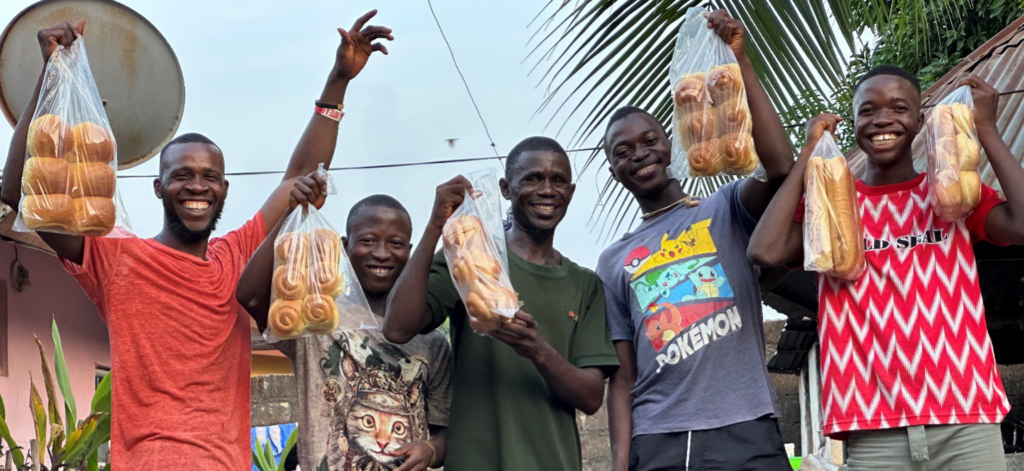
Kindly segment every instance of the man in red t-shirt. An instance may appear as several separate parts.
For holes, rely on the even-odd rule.
[[[999,245],[1024,244],[1024,171],[1002,139],[996,125],[998,92],[978,77],[970,76],[959,82],[972,88],[977,136],[1008,199],[1004,202],[992,188],[982,185],[979,205],[965,218],[952,223],[939,218],[928,195],[929,181],[913,169],[912,142],[924,123],[919,83],[912,74],[893,66],[880,66],[866,73],[855,86],[853,103],[855,140],[868,157],[864,177],[856,182],[867,268],[858,279],[850,282],[818,274],[818,289],[824,431],[832,437],[849,440],[849,469],[1006,469],[999,426],[1009,408],[986,327],[973,244],[983,240]],[[806,145],[754,233],[747,253],[757,265],[772,266],[797,262],[803,258],[802,203],[803,175],[812,150],[825,131],[834,132],[841,117],[825,114],[808,123]]]
[[[113,404],[111,438],[112,463],[117,469],[166,469],[180,462],[195,470],[239,470],[251,468],[249,417],[250,322],[234,298],[236,283],[248,259],[287,210],[291,191],[316,199],[325,183],[314,174],[319,163],[330,164],[334,152],[342,103],[349,81],[357,76],[373,51],[387,52],[377,39],[392,39],[390,28],[363,25],[376,13],[371,12],[358,19],[351,30],[338,29],[342,38],[333,68],[317,104],[317,108],[291,158],[282,181],[251,220],[225,236],[209,239],[226,200],[225,159],[219,147],[206,137],[195,133],[179,136],[162,148],[154,192],[163,203],[164,227],[155,238],[99,238],[39,233],[96,305],[109,330],[113,377]],[[3,175],[2,200],[12,208],[18,208],[28,129],[37,102],[43,75],[15,131]],[[67,46],[84,31],[84,21],[73,27],[66,22],[37,34],[45,63],[59,45]]]

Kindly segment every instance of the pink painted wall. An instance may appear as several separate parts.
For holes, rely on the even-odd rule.
[[[18,247],[18,257],[22,265],[28,269],[30,284],[18,293],[10,284],[10,268],[15,256],[14,246],[8,242],[0,242],[0,290],[6,290],[7,306],[7,328],[6,339],[0,332],[0,349],[6,348],[7,360],[6,376],[0,376],[0,391],[6,407],[6,416],[13,436],[19,445],[27,448],[29,439],[32,435],[29,402],[29,370],[45,402],[45,388],[43,384],[38,348],[34,341],[33,334],[39,337],[48,353],[48,359],[52,362],[53,343],[51,333],[51,315],[55,317],[60,331],[79,418],[88,414],[95,386],[95,370],[97,366],[110,367],[110,353],[106,326],[99,317],[94,306],[74,279],[61,268],[56,257],[24,246]],[[58,402],[63,414],[62,402]]]

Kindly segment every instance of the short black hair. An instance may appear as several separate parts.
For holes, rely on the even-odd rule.
[[[523,152],[540,151],[549,151],[563,156],[568,160],[568,155],[562,146],[555,140],[547,137],[539,136],[533,136],[520,141],[509,153],[505,166],[505,180],[511,182],[515,173],[519,166],[519,158]]]
[[[220,148],[217,144],[206,136],[199,133],[190,132],[177,136],[165,145],[161,150],[159,164],[159,172],[161,176],[166,168],[165,156],[168,149],[173,146],[179,144],[198,143],[211,145]]]
[[[920,94],[921,86],[919,79],[913,74],[898,66],[889,64],[885,64],[874,67],[864,74],[860,76],[855,85],[853,90],[855,94],[862,83],[873,77],[887,75],[901,78],[913,85],[915,90]]]
[[[618,121],[631,115],[639,113],[648,116],[654,121],[660,123],[660,121],[647,111],[641,108],[634,106],[623,106],[614,111],[610,117],[606,126],[604,136],[607,138],[608,133],[613,125]],[[605,138],[605,151],[608,152],[610,143]]]
[[[350,209],[346,222],[346,233],[351,234],[353,225],[359,212],[363,209],[371,207],[383,207],[393,209],[402,213],[409,219],[411,224],[411,218],[405,207],[396,199],[388,195],[380,194],[376,194],[367,197],[359,201]]]

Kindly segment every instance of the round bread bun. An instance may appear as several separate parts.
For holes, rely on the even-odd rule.
[[[31,157],[25,161],[22,182],[22,190],[25,195],[67,194],[69,178],[69,166],[64,159],[51,157]]]
[[[70,196],[63,194],[54,194],[50,195],[30,195],[24,196],[21,203],[20,214],[27,227],[31,230],[72,234],[75,223],[75,206]]]
[[[759,164],[754,148],[752,136],[744,131],[723,136],[719,140],[719,150],[721,154],[725,173],[732,175],[744,176],[750,174]]]
[[[307,326],[306,330],[311,333],[316,334],[328,334],[335,330],[338,326],[340,321],[337,307],[333,298],[319,294],[311,294],[304,299],[302,307],[302,313],[303,319]]]
[[[81,235],[94,236],[102,236],[108,234],[114,227],[116,219],[116,209],[112,199],[104,197],[83,197],[74,199],[75,215],[75,232]]]
[[[52,114],[45,114],[32,121],[29,127],[27,138],[27,148],[29,155],[43,157],[57,157],[62,158],[72,150],[74,141],[70,126],[59,116]]]
[[[705,75],[702,73],[695,73],[682,76],[677,81],[674,88],[674,101],[677,107],[693,109],[699,108],[703,105],[705,96]]]
[[[284,264],[277,267],[272,280],[273,292],[278,299],[300,300],[304,298],[308,292],[307,289],[307,269],[305,265]]]
[[[74,162],[92,162],[109,164],[114,161],[115,149],[115,143],[113,137],[105,128],[93,123],[85,122],[77,125],[72,128],[74,144],[70,159]]]
[[[279,299],[274,302],[269,309],[268,314],[268,321],[270,332],[274,337],[280,340],[296,338],[301,336],[305,332],[306,326],[302,313],[302,302],[297,300],[283,300]]]
[[[687,157],[690,176],[713,176],[719,174],[723,167],[721,155],[717,144],[717,140],[694,144],[687,151]]]
[[[683,143],[683,148],[687,148],[696,143],[708,141],[714,138],[716,126],[714,113],[701,110],[690,113],[682,117],[679,122],[680,134],[684,139]]]
[[[307,264],[309,248],[309,241],[305,232],[287,232],[279,235],[275,242],[275,251],[277,263],[280,264],[292,263],[296,265],[304,266]]]
[[[90,197],[96,197],[113,198],[115,190],[115,170],[107,164],[83,162],[71,164],[71,184],[70,193],[73,198]]]
[[[737,63],[731,63],[712,67],[709,72],[707,81],[709,94],[713,103],[717,105],[737,96],[743,91],[743,83],[740,69]]]

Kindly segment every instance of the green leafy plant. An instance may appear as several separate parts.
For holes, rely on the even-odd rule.
[[[57,384],[55,388],[45,348],[37,336],[36,341],[40,354],[43,384],[47,400],[45,404],[30,373],[30,415],[33,421],[35,436],[33,440],[38,446],[30,447],[27,461],[21,447],[16,444],[7,427],[5,410],[0,396],[0,433],[9,450],[3,456],[18,470],[30,470],[35,464],[45,471],[68,470],[98,471],[98,449],[110,440],[111,386],[111,377],[109,372],[99,384],[92,401],[90,414],[81,421],[77,419],[76,407],[58,328],[55,319],[52,325],[52,334],[54,342],[54,363]],[[57,387],[62,393],[65,416],[62,421],[58,404]],[[50,465],[44,466],[47,457]]]
[[[254,465],[261,471],[284,471],[284,464],[288,456],[294,447],[297,440],[298,427],[296,427],[291,433],[288,438],[279,463],[275,463],[275,460],[270,442],[261,442],[257,440],[252,451],[252,460]]]

